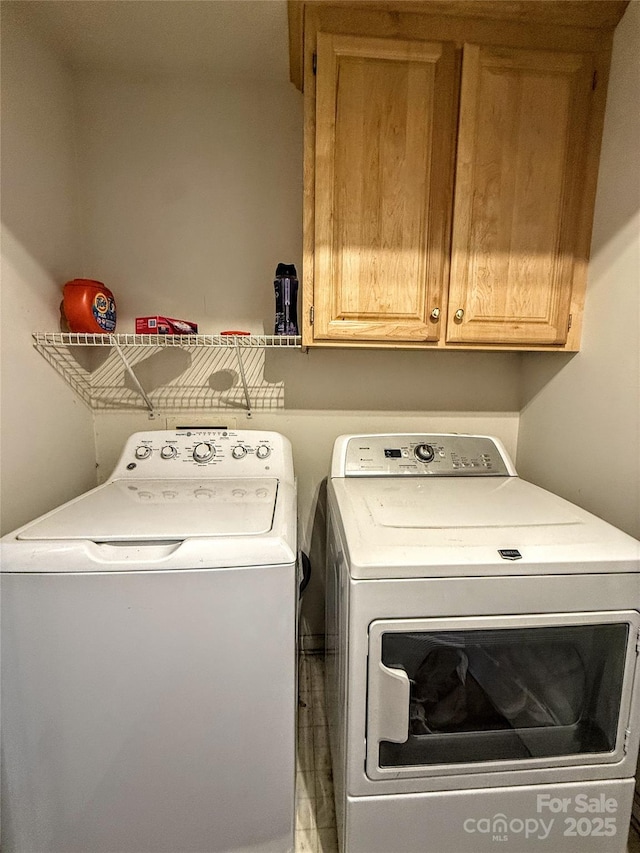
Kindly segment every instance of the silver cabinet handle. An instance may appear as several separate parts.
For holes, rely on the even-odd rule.
[[[457,321],[462,321],[462,320],[464,316],[464,311],[463,309],[459,309],[455,312],[454,316]]]
[[[437,307],[432,310],[430,314],[430,318],[435,321],[439,320],[440,314],[440,309]]]

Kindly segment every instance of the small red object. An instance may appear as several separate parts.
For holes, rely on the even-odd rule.
[[[251,333],[247,331],[230,330],[219,332],[223,336],[249,336]]]
[[[198,330],[198,325],[193,322],[160,316],[159,315],[146,317],[138,317],[135,322],[136,334],[182,335],[189,334],[197,334]]]

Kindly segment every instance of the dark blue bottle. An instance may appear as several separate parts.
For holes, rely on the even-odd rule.
[[[276,270],[274,285],[276,305],[275,324],[274,335],[298,335],[297,306],[298,280],[295,265],[290,265],[279,263]]]

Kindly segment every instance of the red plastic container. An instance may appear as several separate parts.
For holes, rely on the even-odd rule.
[[[75,279],[66,283],[63,288],[63,310],[70,332],[91,333],[101,334],[114,332],[116,327],[116,306],[112,292],[102,282],[85,279]]]

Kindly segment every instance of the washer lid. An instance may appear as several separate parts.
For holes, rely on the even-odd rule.
[[[278,480],[269,478],[243,479],[194,480],[188,479],[114,480],[83,495],[40,518],[21,530],[18,536],[19,540],[89,540],[95,542],[143,542],[177,540],[199,537],[257,536],[269,532],[272,527],[278,488]]]
[[[414,478],[333,478],[331,484],[345,538],[351,575],[356,578],[420,577],[549,572],[639,571],[640,543],[600,519],[559,497],[519,478],[503,477],[418,479]]]

